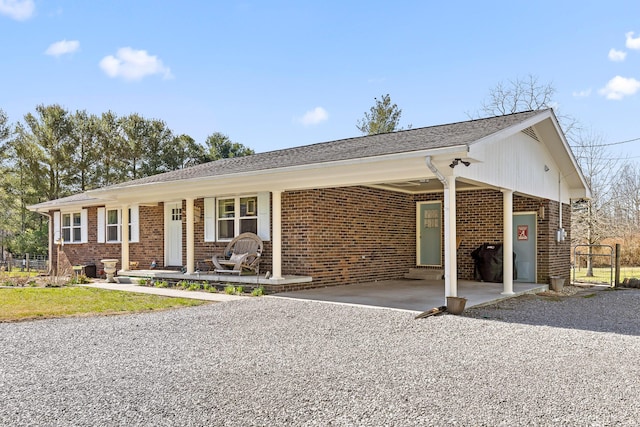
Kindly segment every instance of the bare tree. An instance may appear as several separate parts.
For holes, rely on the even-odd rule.
[[[553,108],[563,131],[570,143],[575,139],[580,128],[577,120],[571,116],[560,113],[553,98],[556,90],[552,83],[541,83],[537,76],[530,74],[524,78],[518,77],[514,79],[500,82],[490,89],[488,95],[482,102],[479,110],[474,113],[466,113],[471,118],[490,117],[528,111],[543,110]]]
[[[613,211],[614,190],[618,185],[617,181],[619,173],[619,161],[611,157],[601,135],[591,130],[579,132],[573,147],[576,156],[591,192],[591,198],[574,206],[572,217],[572,230],[575,244],[589,244],[587,262],[587,276],[593,276],[592,246],[601,243],[604,238],[612,236],[614,232]]]
[[[478,113],[483,117],[511,114],[524,111],[548,109],[552,107],[553,97],[556,91],[551,83],[541,84],[538,77],[530,74],[525,78],[517,78],[513,80],[504,81],[500,82],[490,90],[488,97],[482,103]]]

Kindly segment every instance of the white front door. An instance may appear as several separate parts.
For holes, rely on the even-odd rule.
[[[165,266],[182,266],[182,202],[173,202],[171,203],[165,203]]]

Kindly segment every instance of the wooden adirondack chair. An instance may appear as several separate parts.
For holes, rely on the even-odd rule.
[[[252,272],[257,275],[259,272],[259,266],[263,249],[263,242],[256,234],[247,232],[239,235],[229,242],[225,249],[224,254],[220,255],[214,255],[212,258],[216,273],[238,274],[239,275],[245,272]]]

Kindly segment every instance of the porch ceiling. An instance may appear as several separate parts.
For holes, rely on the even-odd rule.
[[[392,191],[401,192],[412,194],[439,192],[443,191],[443,184],[436,178],[429,179],[412,180],[393,182],[387,182],[371,185],[371,187],[380,188]],[[466,190],[476,188],[479,186],[478,185],[462,180],[457,180],[456,185],[456,190]]]

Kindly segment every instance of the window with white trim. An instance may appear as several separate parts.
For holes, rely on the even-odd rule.
[[[120,243],[122,239],[122,209],[118,208],[98,208],[98,243]],[[128,230],[129,228],[129,242],[138,242],[138,214],[139,216],[138,206],[134,206],[128,209],[129,215]]]
[[[78,243],[82,241],[82,218],[80,212],[76,212],[72,213],[66,213],[62,214],[62,237],[64,242],[71,243]]]
[[[242,232],[252,232],[256,234],[264,241],[271,241],[270,224],[271,220],[270,209],[270,192],[260,192],[255,195],[227,196],[217,199],[213,197],[203,199],[204,211],[204,242],[226,241],[230,240]]]
[[[258,216],[257,207],[257,196],[241,196],[243,197],[225,198],[217,199],[217,222],[218,240],[229,240],[242,233],[247,232],[257,233]]]
[[[120,242],[120,228],[121,224],[120,211],[119,209],[108,209],[106,217],[107,217],[106,228],[106,242]]]
[[[53,219],[53,223],[54,241],[58,241],[63,238],[64,243],[86,243],[88,238],[87,228],[88,220],[88,212],[86,208],[84,208],[79,211],[61,212],[60,211],[54,212]]]

